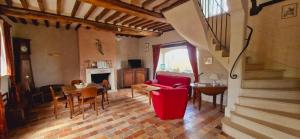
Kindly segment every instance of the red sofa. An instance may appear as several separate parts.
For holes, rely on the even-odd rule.
[[[152,91],[151,94],[154,109],[156,114],[160,119],[165,120],[178,119],[182,119],[184,116],[187,104],[188,98],[188,91],[186,88],[182,88],[166,89],[163,88],[158,91]]]
[[[158,91],[153,91],[151,92],[153,105],[155,111],[158,117],[163,120],[172,119],[182,119],[184,116],[187,104],[189,94],[190,86],[191,79],[187,77],[158,74],[156,77],[156,79],[151,81],[147,81],[146,84],[147,84],[155,86],[162,88]]]

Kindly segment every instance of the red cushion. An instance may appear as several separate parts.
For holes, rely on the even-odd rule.
[[[162,74],[158,74],[156,77],[159,82],[159,84],[167,86],[174,86],[172,85],[180,83],[187,86],[191,85],[190,84],[191,80],[189,77],[180,76],[166,75]]]

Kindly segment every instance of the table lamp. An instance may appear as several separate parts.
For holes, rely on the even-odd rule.
[[[217,85],[217,80],[219,80],[218,75],[216,74],[211,74],[209,77],[209,79],[213,80],[213,84],[212,82],[213,86]]]

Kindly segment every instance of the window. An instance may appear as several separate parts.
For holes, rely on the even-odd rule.
[[[186,46],[177,46],[179,47],[161,48],[160,51],[160,55],[157,70],[160,71],[165,71],[181,73],[193,73],[189,58],[188,50],[187,50]]]
[[[1,76],[3,76],[7,75],[7,67],[6,56],[4,40],[4,29],[3,22],[0,22],[0,48],[1,62],[0,60],[1,65],[0,66]]]
[[[204,11],[206,17],[210,17],[222,14],[223,13],[228,12],[228,9],[227,0],[200,0],[201,4],[205,7],[201,7],[207,10]]]

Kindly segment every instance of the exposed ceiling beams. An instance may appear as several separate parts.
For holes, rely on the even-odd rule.
[[[101,13],[97,16],[95,20],[98,21],[102,19],[110,10],[108,9],[103,9]]]
[[[56,11],[57,9],[57,14],[60,15],[62,10],[61,7],[62,9],[62,0],[57,0],[57,7]]]
[[[65,0],[1,0],[6,2],[0,5],[0,9],[3,13],[0,14],[7,16],[12,22],[18,23],[39,25],[41,24],[50,27],[52,23],[58,28],[62,27],[68,29],[73,28],[76,30],[83,28],[90,29],[90,28],[110,30],[116,33],[121,34],[135,36],[139,36],[158,35],[164,32],[164,31],[173,29],[171,25],[167,23],[163,16],[162,12],[175,7],[189,0],[71,0],[73,1]]]
[[[122,12],[117,12],[119,11],[116,12],[107,18],[106,18],[104,22],[109,22],[118,17],[121,13]]]
[[[131,16],[127,14],[126,14],[113,22],[115,23],[113,24],[116,24],[125,20],[129,17]]]
[[[5,6],[1,5],[0,8],[0,13],[8,16],[12,16],[20,18],[33,19],[46,20],[68,24],[71,23],[79,23],[85,26],[92,27],[96,29],[100,29],[109,30],[119,34],[124,34],[142,36],[157,36],[161,34],[162,33],[157,32],[141,30],[128,27],[119,26],[115,25],[102,23],[73,17],[59,15],[41,12],[36,11],[32,10],[26,10],[19,8],[9,8]]]
[[[23,8],[28,9],[28,4],[27,0],[20,0],[21,3]]]
[[[145,0],[144,4],[143,2],[142,5],[143,9],[144,8],[148,6],[154,2],[156,1],[154,0]]]
[[[71,17],[75,17],[76,14],[79,7],[81,3],[79,0],[76,0],[75,4],[72,10]]]
[[[43,0],[37,0],[40,11],[45,12],[45,8]]]
[[[80,1],[92,4],[97,6],[109,8],[109,9],[118,11],[124,13],[125,13],[142,18],[150,19],[153,20],[162,22],[166,22],[162,14],[154,12],[151,11],[137,6],[128,4],[119,0],[84,0],[80,0]]]
[[[88,18],[94,11],[97,7],[93,5],[92,5],[86,14],[85,13],[84,19],[88,19]]]

